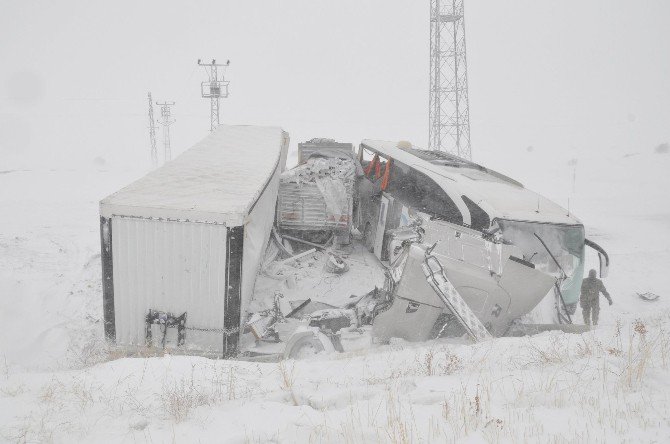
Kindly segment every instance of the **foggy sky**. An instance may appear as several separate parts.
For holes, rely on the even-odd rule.
[[[0,0],[0,170],[35,165],[58,168],[90,164],[98,156],[114,167],[149,166],[146,93],[151,90],[155,100],[175,100],[172,148],[176,154],[207,135],[209,102],[199,97],[199,83],[207,78],[195,60],[232,60],[226,74],[232,96],[222,101],[222,123],[279,125],[290,133],[292,144],[314,137],[330,137],[358,144],[362,138],[403,139],[425,147],[427,143],[428,113],[429,1],[338,0],[260,1],[112,1],[18,1]],[[465,5],[473,153],[475,161],[493,162],[527,153],[527,147],[564,157],[589,153],[651,152],[657,144],[670,141],[670,3],[666,0],[625,1],[621,0],[554,1],[520,0],[470,0]]]

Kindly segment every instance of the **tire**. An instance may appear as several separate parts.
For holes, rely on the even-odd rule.
[[[295,343],[293,348],[289,354],[289,358],[294,359],[302,359],[311,357],[317,355],[325,350],[323,346],[319,341],[312,337],[304,337]]]
[[[288,341],[284,355],[284,359],[302,359],[311,357],[324,352],[332,352],[336,350],[328,337],[319,332],[306,331],[294,334]]]

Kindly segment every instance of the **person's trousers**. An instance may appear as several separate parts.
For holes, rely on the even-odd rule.
[[[599,303],[595,302],[597,303],[583,304],[582,308],[584,323],[585,324],[590,326],[592,321],[593,325],[598,325],[599,313],[600,310]]]

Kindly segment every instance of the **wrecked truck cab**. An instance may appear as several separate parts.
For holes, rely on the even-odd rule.
[[[488,284],[489,276],[495,275],[499,281],[507,264],[517,258],[537,272],[551,276],[557,283],[553,292],[556,296],[557,318],[559,322],[569,322],[579,297],[579,290],[584,271],[585,245],[594,245],[601,258],[601,274],[607,272],[609,258],[602,248],[585,239],[583,225],[579,220],[557,204],[527,189],[520,183],[504,175],[467,160],[442,152],[421,150],[409,144],[365,139],[359,147],[358,158],[364,173],[357,178],[355,222],[369,249],[382,261],[393,260],[390,234],[402,227],[413,223],[413,217],[420,217],[426,244],[437,243],[434,254],[443,263],[455,286],[462,288],[464,298],[474,307],[490,297],[492,289]],[[543,292],[544,285],[512,286],[509,279],[505,281],[509,295],[509,317],[520,317],[531,311],[552,289]],[[498,282],[495,288],[502,288]]]
[[[435,298],[434,294],[439,294],[436,279],[449,288],[454,300],[463,300],[468,306],[468,312],[478,319],[492,336],[503,336],[515,320],[531,311],[556,282],[556,278],[538,269],[531,263],[523,259],[521,250],[515,246],[487,240],[476,231],[442,221],[434,224],[426,223],[420,227],[422,231],[421,240],[415,244],[401,273],[395,271],[395,275],[401,276],[397,285],[399,297],[419,303],[425,303],[420,297]],[[426,257],[421,268],[417,268],[414,263],[420,259],[417,247],[426,250]],[[450,307],[455,302],[443,301],[439,304],[428,304],[437,307],[447,307],[447,313],[453,314],[455,310]],[[402,257],[394,259],[395,264],[402,263]],[[390,244],[397,243],[394,238]]]
[[[247,350],[251,354],[262,354],[281,348],[284,358],[298,358],[332,350],[351,351],[398,338],[409,341],[423,341],[441,337],[467,335],[474,341],[517,333],[528,327],[527,332],[551,329],[552,325],[522,323],[521,318],[531,312],[554,289],[558,320],[568,323],[576,286],[583,275],[585,241],[583,224],[558,205],[526,189],[518,182],[474,163],[445,154],[419,150],[406,143],[403,147],[391,142],[363,141],[355,160],[354,225],[363,236],[366,245],[355,243],[344,255],[352,265],[350,269],[341,257],[341,264],[327,245],[320,245],[289,235],[278,219],[277,248],[268,252],[266,275],[277,280],[270,288],[285,290],[292,306],[279,315],[276,307],[265,315],[267,325],[255,320],[252,326],[256,342]],[[272,264],[285,264],[312,252],[318,267],[308,264],[282,274]],[[295,182],[302,183],[313,176],[320,177],[319,166],[314,164]],[[373,268],[381,271],[386,278],[382,287],[368,279],[375,274]],[[295,255],[291,241],[314,248]],[[580,326],[559,326],[566,331],[578,332]],[[345,283],[334,276],[348,271],[349,275]],[[285,177],[291,180],[303,173],[289,172]],[[299,275],[306,279],[302,284],[289,277]],[[608,264],[606,253],[602,250],[605,268]],[[277,261],[277,255],[291,256]],[[364,268],[370,275],[360,275]]]

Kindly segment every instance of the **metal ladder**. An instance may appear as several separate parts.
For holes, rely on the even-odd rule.
[[[427,250],[422,268],[428,282],[432,288],[465,329],[470,337],[476,342],[491,338],[492,337],[485,327],[472,311],[446,276],[443,266],[436,257],[430,254],[430,250]]]

